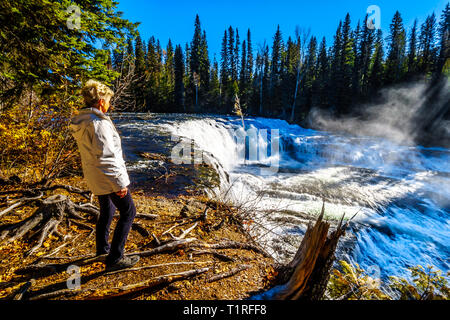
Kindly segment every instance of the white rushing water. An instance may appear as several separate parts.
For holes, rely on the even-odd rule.
[[[269,138],[276,136],[271,129],[278,129],[279,140],[273,139],[274,144],[279,143],[279,153],[260,152],[258,159],[248,160],[249,147],[233,134],[242,130],[241,119],[236,117],[204,116],[160,116],[157,120],[139,121],[125,120],[123,126],[137,126],[142,131],[157,129],[174,135],[193,139],[198,148],[213,155],[229,175],[230,184],[222,187],[221,196],[243,206],[249,213],[248,218],[255,221],[251,226],[256,238],[270,248],[275,257],[283,262],[290,259],[299,245],[309,219],[320,211],[323,198],[326,202],[326,218],[337,219],[345,213],[347,219],[357,213],[350,226],[349,241],[341,250],[341,255],[365,268],[375,265],[380,269],[382,278],[391,275],[408,276],[407,267],[418,265],[432,265],[447,273],[449,267],[450,239],[449,209],[450,205],[450,150],[443,148],[432,148],[399,145],[386,139],[335,134],[308,129],[276,119],[258,118],[245,119],[246,129],[267,129]],[[263,151],[271,148],[270,140],[260,135],[257,139],[257,146]],[[278,163],[277,170],[273,172],[260,170]],[[243,155],[246,150],[247,160]]]

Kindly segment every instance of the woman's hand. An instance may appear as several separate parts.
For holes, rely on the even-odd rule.
[[[116,192],[116,196],[117,195],[121,198],[125,197],[128,191],[127,187],[124,188],[120,190],[121,191]]]

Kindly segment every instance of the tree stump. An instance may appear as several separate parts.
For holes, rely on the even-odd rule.
[[[291,262],[286,267],[286,271],[278,278],[288,278],[287,282],[281,285],[276,286],[269,290],[252,298],[257,299],[282,300],[318,300],[322,298],[325,292],[329,278],[332,265],[335,258],[334,254],[339,239],[344,233],[347,224],[342,225],[343,217],[341,219],[336,230],[328,236],[328,232],[330,224],[323,220],[325,206],[323,205],[322,210],[314,226],[309,225],[297,252]]]

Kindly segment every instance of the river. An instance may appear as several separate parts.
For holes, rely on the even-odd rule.
[[[432,265],[444,272],[449,271],[450,241],[449,211],[450,207],[450,150],[442,147],[435,148],[412,145],[402,145],[384,138],[332,133],[303,128],[281,120],[256,117],[245,119],[245,129],[256,133],[255,140],[244,141],[239,134],[243,132],[241,119],[234,116],[170,114],[123,114],[114,116],[114,120],[122,136],[125,156],[130,171],[158,165],[155,161],[141,158],[137,155],[138,151],[162,152],[170,155],[179,137],[193,139],[196,148],[213,158],[223,181],[215,196],[241,206],[248,220],[249,231],[281,262],[287,262],[295,252],[306,229],[307,223],[316,217],[325,201],[325,217],[334,222],[344,214],[346,219],[352,218],[346,236],[338,248],[338,257],[360,265],[386,280],[388,276],[409,276],[408,267],[419,265]]]

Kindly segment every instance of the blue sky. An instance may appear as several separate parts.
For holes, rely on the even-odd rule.
[[[221,40],[225,29],[231,25],[239,30],[241,41],[246,37],[247,28],[251,29],[254,49],[265,40],[270,46],[278,24],[279,24],[285,41],[290,36],[294,36],[294,32],[297,25],[301,28],[311,28],[311,33],[320,40],[324,35],[327,40],[327,46],[331,45],[339,20],[343,20],[348,11],[352,20],[352,27],[356,26],[358,19],[363,20],[368,6],[377,5],[381,12],[381,28],[386,37],[390,22],[396,10],[400,11],[406,27],[410,27],[416,17],[420,24],[427,16],[433,12],[440,18],[441,13],[449,0],[385,0],[378,1],[372,0],[337,0],[333,1],[323,0],[246,0],[227,0],[223,1],[207,0],[188,1],[184,0],[121,0],[119,6],[119,10],[124,12],[124,17],[134,22],[141,22],[139,29],[143,40],[147,41],[150,36],[154,36],[161,41],[161,45],[165,47],[169,38],[176,44],[184,44],[191,41],[193,36],[195,15],[199,13],[202,29],[206,30],[211,59],[215,53],[219,61]]]

